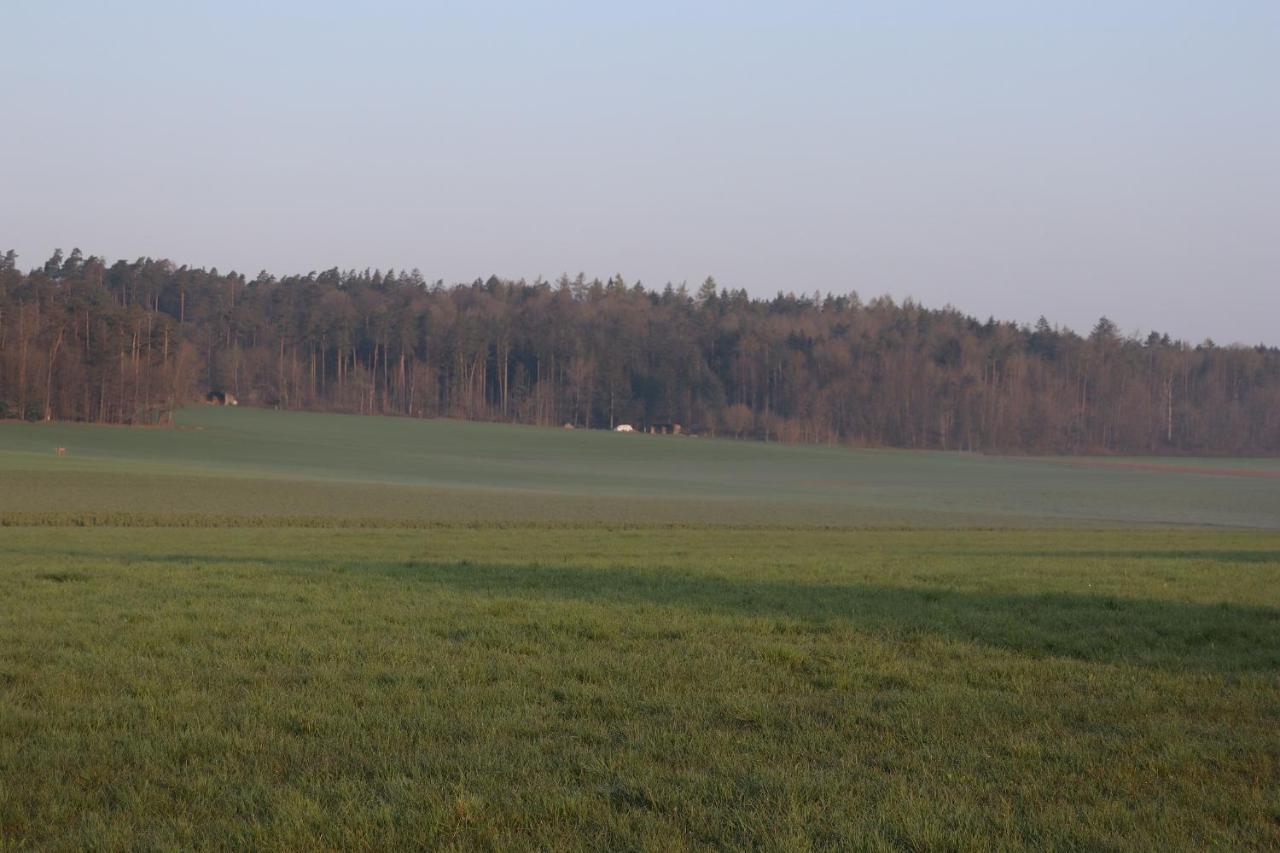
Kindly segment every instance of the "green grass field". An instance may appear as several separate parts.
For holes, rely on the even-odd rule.
[[[275,412],[249,409],[194,408],[180,412],[178,429],[130,429],[61,424],[43,425],[0,424],[0,472],[8,486],[0,492],[0,516],[22,513],[82,514],[107,513],[214,515],[237,518],[283,516],[433,522],[661,523],[838,526],[1092,526],[1181,525],[1280,529],[1280,460],[1164,460],[1173,470],[1137,470],[1114,465],[1128,460],[1060,460],[806,446],[470,423]],[[1255,476],[1194,473],[1196,465],[1212,472],[1232,467]],[[58,446],[67,447],[67,457],[53,456]]]
[[[1280,482],[1275,462],[1248,460],[1103,460],[1039,460],[800,447],[464,424],[199,408],[174,431],[0,424],[0,849],[777,849],[1276,849],[1280,840]]]

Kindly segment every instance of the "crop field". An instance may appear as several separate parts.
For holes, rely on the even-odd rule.
[[[63,424],[41,425],[0,424],[0,517],[97,514],[178,515],[219,523],[260,517],[412,522],[498,522],[786,525],[858,527],[926,526],[975,527],[1185,525],[1280,529],[1280,460],[1154,460],[1064,459],[1013,458],[917,451],[865,450],[501,425],[199,407],[181,411],[176,429],[133,429]],[[54,456],[54,447],[66,447],[67,456]]]
[[[1268,460],[1028,459],[767,445],[712,440],[242,410],[190,409],[175,430],[0,424],[0,849],[955,849],[1276,848],[1280,841],[1280,480]]]

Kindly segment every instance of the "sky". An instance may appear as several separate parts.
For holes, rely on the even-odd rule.
[[[37,266],[59,246],[109,258],[166,257],[180,264],[282,274],[330,268],[419,268],[429,280],[620,275],[651,287],[706,279],[762,297],[782,291],[884,294],[1028,323],[1039,317],[1085,332],[1105,313],[1126,332],[1166,331],[1183,340],[1280,344],[1280,3],[1275,0],[1109,0],[1105,3],[994,2],[591,2],[94,2],[6,0],[0,31],[0,248],[16,249],[22,267]]]

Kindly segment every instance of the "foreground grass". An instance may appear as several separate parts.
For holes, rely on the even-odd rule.
[[[434,846],[510,848],[877,847],[1275,847],[1280,841],[1280,539],[1275,534],[1210,532],[1020,532],[545,529],[350,530],[0,529],[0,848],[248,847],[286,849]]]

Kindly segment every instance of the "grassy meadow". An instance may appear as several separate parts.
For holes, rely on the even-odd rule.
[[[1280,486],[1269,460],[1153,460],[1003,459],[242,410],[189,409],[174,430],[0,424],[0,849],[770,849],[1211,848],[1276,849],[1280,841]]]
[[[0,424],[0,517],[17,514],[219,516],[241,521],[255,517],[387,522],[493,522],[970,527],[1187,525],[1280,529],[1280,460],[1167,460],[1169,471],[1123,467],[1124,460],[1014,458],[920,451],[868,450],[472,423],[196,407],[180,412],[175,430],[59,425]],[[1218,473],[1231,466],[1250,477],[1195,472],[1196,466]],[[54,456],[54,447],[66,447],[68,456]]]

